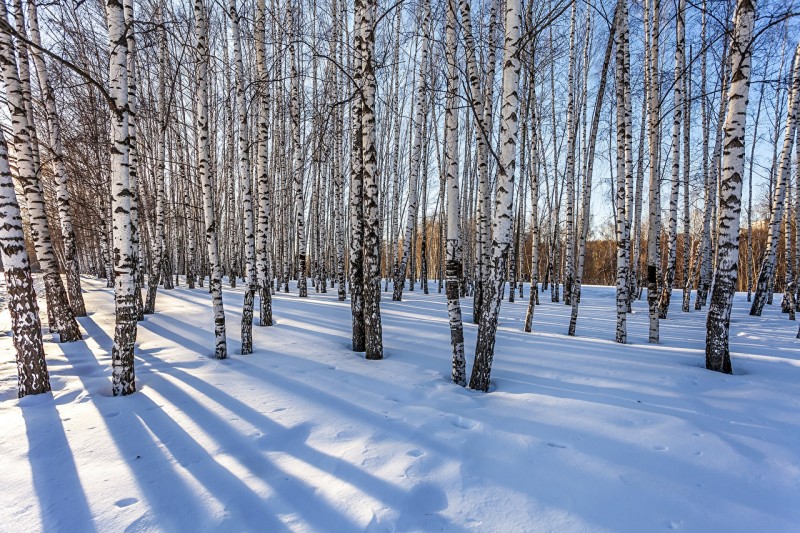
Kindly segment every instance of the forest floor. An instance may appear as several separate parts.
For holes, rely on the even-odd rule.
[[[745,295],[737,295],[732,322],[733,376],[704,370],[705,312],[682,313],[677,290],[668,320],[661,321],[661,344],[648,346],[646,301],[637,301],[628,323],[630,345],[615,344],[614,288],[584,287],[577,338],[565,336],[570,309],[544,293],[534,319],[534,334],[521,332],[528,298],[502,304],[490,394],[465,389],[450,383],[450,339],[444,294],[405,291],[403,302],[381,301],[386,359],[373,362],[350,350],[350,303],[337,301],[335,290],[300,300],[295,293],[274,296],[275,327],[254,327],[254,355],[238,356],[242,289],[225,290],[230,360],[214,361],[210,298],[204,289],[159,291],[156,313],[139,324],[136,354],[137,394],[123,398],[111,398],[109,354],[113,335],[113,295],[103,281],[83,277],[88,316],[80,319],[85,340],[69,344],[46,343],[53,393],[18,400],[8,310],[0,316],[0,384],[0,531],[211,531],[576,531],[653,532],[672,529],[701,532],[799,531],[800,508],[800,341],[796,340],[797,325],[780,313],[779,298],[758,318],[748,316]],[[464,324],[468,364],[473,354],[477,326]],[[471,298],[462,301],[465,318],[472,316]]]

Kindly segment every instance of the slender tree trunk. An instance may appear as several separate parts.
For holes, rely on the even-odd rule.
[[[619,26],[616,36],[616,89],[617,139],[616,170],[617,178],[615,203],[616,207],[617,267],[616,300],[617,314],[616,335],[615,340],[619,343],[627,343],[627,317],[629,297],[628,292],[630,285],[628,280],[629,272],[628,239],[626,211],[627,180],[632,179],[631,170],[627,156],[630,150],[631,135],[630,124],[630,102],[626,98],[625,87],[629,82],[629,58],[627,58],[629,34],[628,29],[628,10],[626,1],[622,0],[618,7],[617,19]]]
[[[678,203],[681,182],[680,165],[681,131],[681,125],[683,110],[683,90],[684,50],[685,32],[684,28],[685,0],[680,0],[676,16],[676,44],[674,78],[674,99],[672,141],[672,164],[671,187],[669,209],[667,265],[664,277],[661,295],[659,302],[659,319],[667,319],[672,290],[676,274],[677,245]],[[685,145],[684,150],[689,147]]]
[[[757,145],[758,133],[758,128],[760,121],[763,99],[765,91],[759,91],[759,97],[756,114],[754,122],[753,135],[751,144],[748,177],[748,194],[747,217],[747,265],[746,269],[747,277],[747,301],[752,302],[752,291],[755,277],[754,270],[753,240],[752,221],[752,204],[753,182],[753,176],[755,160],[755,150]],[[766,76],[767,69],[769,66],[769,61],[764,61],[764,76]]]
[[[289,11],[290,23],[292,30],[290,36],[289,49],[291,80],[290,112],[292,128],[293,174],[295,225],[297,247],[298,287],[300,297],[307,297],[307,269],[305,223],[304,211],[305,203],[303,189],[302,148],[300,144],[301,139],[300,106],[300,75],[298,69],[298,61],[296,47],[300,41],[299,28],[299,23],[296,19],[299,15],[292,6],[292,2],[288,2],[287,7]]]
[[[800,311],[800,283],[798,283],[798,276],[800,276],[800,251],[797,250],[800,245],[800,182],[796,181],[795,192],[795,248],[794,252],[795,258],[795,291],[794,295],[795,311]],[[800,135],[796,135],[795,162],[795,176],[800,176]]]
[[[683,286],[682,311],[689,312],[691,291],[691,285],[693,277],[690,273],[691,244],[690,231],[691,219],[689,189],[691,142],[691,103],[692,99],[691,86],[691,67],[683,78],[685,97],[683,101],[684,118],[683,123],[683,144],[684,148],[683,184],[684,195],[683,202]],[[690,47],[689,58],[693,57],[691,45]]]
[[[497,20],[500,0],[490,0],[490,10],[488,32],[489,43],[486,62],[486,70],[482,102],[482,116],[477,117],[476,124],[480,127],[484,142],[483,153],[479,144],[478,149],[479,164],[478,171],[479,178],[478,189],[478,215],[476,247],[476,264],[477,275],[473,306],[473,322],[479,325],[487,300],[487,293],[491,279],[492,231],[491,181],[489,177],[489,154],[491,150],[492,120],[496,66],[497,30]],[[473,101],[478,105],[475,94],[479,89],[477,67],[474,76],[468,73]],[[462,6],[462,19],[464,19],[464,10]],[[467,51],[469,63],[469,49]],[[476,114],[479,107],[475,107]],[[473,35],[470,29],[469,36]]]
[[[167,37],[165,29],[161,28],[158,32],[159,52],[158,91],[158,125],[155,181],[156,185],[155,212],[156,225],[154,239],[155,257],[151,266],[151,273],[148,280],[148,290],[143,314],[151,314],[155,312],[155,305],[158,287],[163,276],[170,277],[165,268],[166,259],[165,214],[166,197],[165,193],[166,146],[166,133],[168,125],[167,85]],[[159,9],[157,17],[163,24],[163,14]]]
[[[142,267],[144,247],[140,229],[140,184],[139,145],[137,139],[137,119],[138,105],[137,101],[136,66],[137,62],[136,29],[134,6],[133,0],[124,0],[124,11],[127,30],[128,65],[128,97],[130,145],[129,149],[131,197],[131,225],[134,260],[134,275],[135,281],[134,300],[138,321],[144,320],[142,293],[142,289],[144,285],[144,271]]]
[[[528,305],[524,325],[524,332],[532,332],[532,322],[534,315],[535,305],[538,305],[539,247],[539,215],[538,211],[539,195],[539,124],[536,104],[535,79],[535,70],[531,68],[529,83],[529,97],[531,113],[530,120],[531,133],[530,156],[529,161],[531,185],[531,233],[532,237],[531,256],[531,286]]]
[[[569,306],[572,302],[572,293],[574,278],[574,255],[575,233],[574,217],[575,197],[575,149],[577,133],[577,121],[575,115],[574,75],[576,58],[575,47],[575,39],[577,2],[573,2],[571,11],[569,61],[567,80],[568,101],[567,106],[567,147],[565,177],[566,187],[566,238],[564,292],[564,304]]]
[[[723,171],[718,226],[718,248],[717,267],[707,320],[706,357],[706,369],[727,373],[732,371],[728,344],[732,303],[737,285],[739,245],[739,225],[741,206],[742,178],[744,170],[745,124],[749,91],[751,64],[751,48],[756,6],[754,0],[738,0],[734,17],[734,30],[731,46],[731,82],[724,128],[725,135],[722,167]]]
[[[633,215],[633,223],[635,227],[632,233],[633,241],[630,245],[631,257],[631,270],[629,274],[629,290],[627,308],[630,313],[632,301],[640,297],[641,277],[641,249],[644,172],[645,137],[648,109],[647,97],[642,97],[642,103],[640,129],[638,139],[638,148],[635,185],[635,193]],[[644,79],[648,80],[647,68],[645,68]],[[645,48],[645,58],[649,54],[647,46]],[[649,83],[645,81],[645,87]]]
[[[459,281],[462,276],[463,267],[461,253],[459,185],[458,180],[458,112],[456,107],[458,94],[456,23],[456,0],[447,0],[446,29],[447,92],[445,105],[444,162],[447,192],[447,222],[446,287],[452,350],[452,381],[462,386],[466,386],[466,370],[462,316],[459,295]]]
[[[272,308],[270,260],[270,248],[272,244],[270,230],[271,207],[270,202],[270,181],[268,156],[269,130],[268,120],[271,102],[269,90],[270,84],[266,60],[266,21],[267,13],[265,0],[257,0],[257,7],[255,24],[256,38],[256,56],[259,87],[259,97],[257,171],[258,219],[256,249],[257,254],[256,261],[257,285],[259,296],[259,326],[273,326]]]
[[[501,151],[497,172],[495,202],[495,213],[492,228],[493,239],[492,246],[491,282],[485,303],[481,313],[474,363],[469,386],[473,389],[487,392],[490,384],[490,376],[494,353],[494,347],[500,307],[505,284],[506,267],[511,240],[514,180],[517,147],[519,98],[518,94],[520,71],[520,61],[518,55],[520,43],[520,0],[507,0],[505,8],[505,36],[503,66],[503,92],[502,97],[500,143]]]
[[[194,5],[196,54],[197,66],[196,139],[198,154],[197,172],[203,191],[204,218],[207,249],[210,269],[209,290],[212,297],[215,331],[215,356],[218,360],[227,358],[227,348],[225,328],[225,319],[222,295],[222,275],[220,266],[215,209],[214,189],[211,175],[208,112],[208,47],[207,43],[208,35],[206,9],[203,0],[195,0]]]
[[[586,168],[583,186],[582,199],[580,233],[577,260],[577,265],[573,296],[570,322],[568,332],[571,337],[575,335],[585,262],[586,246],[588,235],[591,210],[591,196],[596,143],[602,107],[606,90],[607,76],[621,14],[616,13],[610,29],[598,86],[587,149]],[[617,9],[627,14],[627,5],[619,3]],[[626,168],[625,177],[626,183],[630,174],[630,168]],[[623,24],[626,34],[623,38],[627,40],[627,19]],[[622,292],[626,299],[623,304],[627,305],[627,292]],[[629,131],[627,131],[628,137],[625,142],[630,143]],[[588,69],[588,64],[583,67]],[[617,47],[621,43],[617,42]],[[622,51],[626,51],[623,46]]]
[[[34,125],[29,119],[23,87],[17,68],[15,47],[10,34],[5,31],[0,31],[0,70],[4,79],[13,133],[12,139],[17,163],[17,177],[24,193],[30,222],[30,231],[38,261],[44,273],[45,288],[47,292],[48,314],[53,317],[50,323],[51,328],[59,333],[61,342],[70,342],[80,340],[81,334],[71,308],[60,276],[58,263],[50,236],[50,231],[46,214],[42,185],[38,176],[33,144]],[[4,4],[0,8],[0,20],[7,24],[6,8]],[[21,55],[21,60],[27,61],[27,56]]]
[[[230,0],[228,8],[231,27],[234,55],[234,63],[236,83],[236,97],[239,125],[238,145],[239,151],[239,174],[241,182],[241,200],[244,216],[245,284],[241,325],[241,354],[246,355],[252,353],[252,330],[254,297],[257,286],[255,261],[256,251],[252,190],[252,181],[250,169],[250,147],[245,88],[244,69],[242,55],[239,22],[239,16],[235,0]]]
[[[650,31],[650,49],[649,62],[650,82],[647,93],[649,109],[649,154],[650,158],[649,181],[649,212],[648,235],[647,272],[647,284],[649,315],[649,343],[659,343],[658,285],[660,226],[661,207],[660,202],[659,160],[660,142],[660,103],[659,82],[660,78],[659,55],[659,34],[660,0],[649,0],[649,8],[645,10],[645,31]],[[650,22],[648,30],[648,19]]]
[[[361,27],[363,20],[364,0],[355,0],[352,57],[352,81],[356,94],[352,104],[350,116],[351,124],[351,144],[350,219],[350,244],[349,263],[351,294],[352,334],[352,350],[359,352],[365,351],[364,297],[363,292],[364,287],[363,212],[364,165],[362,148],[363,144],[363,99],[361,94],[363,90],[362,45],[363,35]]]
[[[789,313],[789,320],[795,320],[795,307],[793,299],[795,282],[794,281],[794,259],[795,251],[792,246],[791,215],[792,207],[791,182],[787,183],[786,212],[784,227],[785,278],[784,285],[784,293],[781,305],[782,313]]]
[[[79,317],[86,316],[86,311],[81,290],[80,277],[70,201],[67,185],[67,174],[64,160],[60,121],[52,88],[50,84],[42,51],[36,46],[30,47],[36,68],[41,95],[44,103],[46,121],[52,159],[51,163],[56,185],[56,194],[61,231],[63,239],[68,298],[74,315]],[[36,6],[35,2],[28,2],[30,36],[31,42],[40,47],[41,43]]]
[[[109,93],[114,105],[111,111],[112,141],[110,162],[112,175],[111,183],[115,286],[115,300],[116,318],[112,359],[112,389],[114,396],[127,395],[135,392],[134,351],[137,329],[137,315],[135,307],[135,284],[133,268],[134,259],[131,231],[131,199],[129,165],[128,97],[127,74],[127,26],[125,22],[123,5],[117,0],[107,0],[106,13],[109,35],[110,56],[109,69]]]
[[[374,67],[375,42],[375,12],[377,8],[377,0],[363,0],[361,28],[363,34],[361,42],[362,48],[361,56],[362,76],[362,115],[363,185],[363,242],[364,278],[363,282],[365,346],[367,359],[383,359],[382,333],[382,324],[380,310],[380,265],[379,200],[375,120],[375,95],[377,86]]]
[[[417,79],[416,97],[413,122],[414,140],[411,150],[411,158],[408,182],[408,197],[405,228],[402,236],[403,252],[394,280],[392,300],[399,302],[402,298],[402,294],[407,273],[407,267],[409,260],[409,256],[413,254],[412,237],[417,210],[417,191],[423,143],[423,129],[426,118],[426,92],[427,82],[429,42],[430,37],[428,33],[431,19],[429,0],[423,0],[423,15],[419,26],[424,34],[421,39],[419,65],[419,73]],[[413,280],[413,269],[409,277]]]
[[[714,146],[709,167],[708,165],[704,174],[707,180],[706,203],[706,211],[704,215],[704,229],[706,225],[706,217],[708,221],[708,231],[704,231],[700,280],[696,298],[695,310],[700,310],[706,303],[714,271],[714,260],[716,247],[715,238],[716,232],[712,231],[711,224],[716,222],[717,197],[720,168],[723,146],[723,132],[722,125],[724,121],[727,104],[725,87],[728,85],[728,40],[724,39],[723,57],[727,59],[721,62],[721,70],[720,81],[721,88],[720,104]],[[706,112],[706,125],[704,129],[708,131],[708,115]],[[707,150],[707,144],[703,148]]]
[[[789,97],[783,147],[781,153],[777,176],[777,180],[772,201],[772,209],[766,244],[766,249],[759,273],[757,285],[750,312],[754,316],[760,316],[767,299],[771,281],[775,274],[776,255],[780,230],[786,199],[787,186],[791,175],[791,160],[794,138],[797,127],[797,115],[800,110],[800,43],[795,51],[792,73],[792,85]],[[787,208],[787,219],[791,210]]]
[[[4,221],[0,228],[0,257],[2,261],[9,300],[8,305],[12,321],[12,330],[18,374],[18,397],[22,398],[27,395],[44,393],[51,390],[42,339],[38,305],[32,279],[29,260],[25,245],[21,213],[18,205],[8,159],[8,152],[3,133],[0,127],[0,219]]]
[[[338,300],[343,302],[346,298],[346,289],[344,259],[344,180],[344,154],[343,131],[345,127],[344,120],[344,106],[338,106],[337,111],[335,130],[335,149],[334,172],[335,203],[334,222],[336,246],[336,260]],[[343,35],[342,27],[346,25],[347,13],[346,2],[341,1],[342,14],[335,21],[335,34],[334,41],[336,48],[334,55],[341,65],[342,50],[345,44],[339,45]],[[335,95],[340,99],[342,92],[342,78],[338,70],[335,70]]]

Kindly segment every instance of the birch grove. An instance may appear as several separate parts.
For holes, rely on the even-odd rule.
[[[116,319],[112,350],[112,393],[123,396],[136,391],[137,323],[157,316],[172,299],[158,295],[175,287],[174,295],[207,294],[215,337],[208,356],[228,358],[228,325],[238,355],[263,355],[259,337],[288,324],[281,307],[286,298],[302,298],[310,313],[325,313],[322,303],[349,307],[352,350],[375,362],[388,355],[403,312],[424,300],[438,301],[451,345],[449,376],[455,384],[489,392],[494,357],[503,358],[501,338],[509,327],[529,333],[562,302],[571,307],[562,324],[568,336],[582,336],[581,297],[603,284],[616,288],[605,304],[614,329],[603,333],[618,343],[670,343],[667,331],[677,311],[706,313],[708,369],[730,373],[731,301],[752,290],[751,320],[779,309],[790,320],[800,308],[800,188],[795,177],[800,170],[800,49],[790,8],[765,3],[763,21],[751,0],[723,5],[677,1],[616,2],[423,0],[414,4],[367,0],[240,1],[157,4],[126,0],[72,6],[13,0],[0,3],[1,128],[9,149],[0,142],[0,244],[13,322],[21,395],[48,391],[43,347],[53,333],[63,343],[82,339],[88,333],[82,285],[94,276],[113,287]],[[524,304],[525,321],[508,323],[500,309]],[[747,107],[751,79],[755,105]]]

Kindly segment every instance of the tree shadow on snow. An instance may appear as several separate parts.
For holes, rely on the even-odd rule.
[[[21,406],[28,442],[28,459],[32,473],[32,478],[40,509],[42,531],[96,531],[89,506],[60,416],[53,401],[49,400],[33,405]]]
[[[168,531],[182,531],[194,524],[200,527],[221,527],[228,521],[256,530],[266,527],[270,531],[286,531],[286,526],[264,507],[264,499],[223,466],[170,416],[144,392],[140,391],[131,396],[112,400],[114,402],[126,402],[125,408],[103,413],[103,418],[117,447],[135,475],[137,484],[148,501],[149,509],[158,528]],[[180,472],[181,468],[202,485],[203,490],[224,506],[225,516],[220,524],[219,518],[211,516],[202,496]],[[90,319],[82,319],[82,323],[93,338],[102,344],[113,342],[101,327]],[[137,383],[160,375],[148,373],[147,366],[139,364]],[[182,411],[193,399],[185,396],[173,405]],[[147,361],[146,352],[137,352],[137,360]],[[109,410],[98,406],[101,412]],[[88,383],[83,386],[89,390]]]
[[[362,529],[347,516],[342,514],[318,493],[318,489],[304,480],[294,477],[277,464],[266,459],[265,452],[275,452],[289,456],[339,479],[399,512],[399,524],[408,517],[418,514],[449,530],[457,530],[456,526],[434,512],[447,507],[447,499],[441,489],[436,488],[438,496],[432,500],[436,507],[426,506],[411,506],[409,502],[419,500],[422,492],[430,496],[434,491],[430,486],[422,490],[418,485],[408,491],[365,470],[343,459],[310,446],[307,441],[313,427],[306,423],[286,427],[222,390],[184,371],[172,369],[170,376],[205,396],[210,400],[258,429],[259,436],[246,436],[230,427],[228,420],[188,395],[186,390],[162,375],[155,376],[151,385],[173,403],[181,403],[182,411],[215,440],[220,449],[238,458],[252,474],[274,487],[278,507],[287,507],[286,512],[301,512],[300,518],[316,530],[351,531]],[[258,367],[247,364],[247,374],[258,371]],[[345,412],[351,412],[354,408],[348,404]],[[158,358],[148,353],[144,359]],[[408,523],[419,525],[419,518]]]

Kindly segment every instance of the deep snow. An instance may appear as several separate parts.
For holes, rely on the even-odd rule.
[[[646,301],[637,302],[629,319],[629,346],[614,344],[614,288],[584,287],[577,339],[565,336],[570,308],[543,294],[531,335],[521,332],[528,297],[502,305],[491,393],[478,393],[450,384],[449,332],[444,294],[405,291],[403,302],[381,301],[386,360],[368,361],[349,350],[349,302],[337,302],[335,291],[303,299],[281,293],[274,296],[275,327],[254,327],[254,355],[238,356],[242,290],[225,290],[230,361],[214,361],[210,298],[204,289],[159,291],[157,311],[139,325],[136,368],[139,392],[127,398],[110,397],[110,352],[113,332],[113,299],[104,282],[84,277],[89,317],[80,320],[85,340],[71,344],[46,343],[53,394],[16,400],[16,376],[10,332],[0,338],[0,531],[467,531],[756,531],[800,531],[800,342],[794,338],[798,327],[780,313],[779,298],[760,318],[748,317],[744,295],[737,295],[732,326],[733,376],[703,369],[705,312],[681,313],[677,291],[667,320],[661,322],[661,345],[647,345]],[[468,362],[474,349],[476,326],[465,323]],[[6,309],[0,315],[0,332],[10,330]],[[464,299],[464,317],[471,317],[471,299]]]

